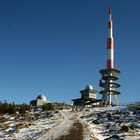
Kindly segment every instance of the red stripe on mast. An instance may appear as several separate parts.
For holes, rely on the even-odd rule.
[[[109,14],[112,14],[112,7],[109,7]]]
[[[114,43],[113,38],[108,38],[107,41],[107,49],[113,49],[114,47]]]

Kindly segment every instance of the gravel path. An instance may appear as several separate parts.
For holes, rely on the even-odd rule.
[[[62,135],[67,135],[71,129],[73,125],[75,122],[75,113],[67,111],[65,112],[66,111],[61,111],[61,115],[63,116],[63,121],[62,121],[56,126],[50,130],[45,134],[39,138],[37,139],[40,140],[55,140],[60,137],[64,136]],[[73,140],[75,140],[74,138]]]
[[[69,134],[63,136],[58,139],[55,140],[83,140],[83,129],[82,124],[77,121],[73,124],[73,125],[69,132]]]

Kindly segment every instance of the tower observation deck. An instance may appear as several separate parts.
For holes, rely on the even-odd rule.
[[[105,106],[111,106],[112,102],[112,96],[117,97],[117,99],[119,94],[120,96],[120,91],[119,93],[118,89],[120,86],[121,85],[116,82],[118,79],[118,75],[120,74],[120,70],[116,69],[114,66],[114,41],[113,34],[112,17],[112,10],[110,6],[109,9],[109,16],[108,27],[108,31],[109,35],[108,33],[107,44],[107,50],[108,54],[106,68],[99,71],[101,75],[101,79],[99,83],[99,86],[103,88],[102,89],[99,93],[102,94],[102,105]]]

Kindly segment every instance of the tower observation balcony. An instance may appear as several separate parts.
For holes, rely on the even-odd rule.
[[[101,79],[99,83],[99,86],[102,87],[102,90],[98,93],[102,94],[102,98],[103,104],[107,105],[111,104],[111,96],[117,96],[121,94],[118,90],[118,89],[121,85],[116,82],[119,79],[118,76],[119,75],[121,71],[117,69],[113,68],[114,69],[102,69],[99,71],[101,74]]]

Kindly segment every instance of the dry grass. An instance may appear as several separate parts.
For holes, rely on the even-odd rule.
[[[20,129],[24,128],[28,128],[28,124],[20,124],[16,125],[16,130],[18,133]]]
[[[1,130],[6,130],[10,128],[10,125],[8,124],[3,124],[1,128]]]
[[[5,137],[0,135],[0,138],[4,138]]]
[[[0,119],[0,123],[3,123],[7,121],[7,119],[3,116],[1,116]]]
[[[90,136],[90,140],[99,140],[97,137],[96,138],[94,134],[91,134]]]

